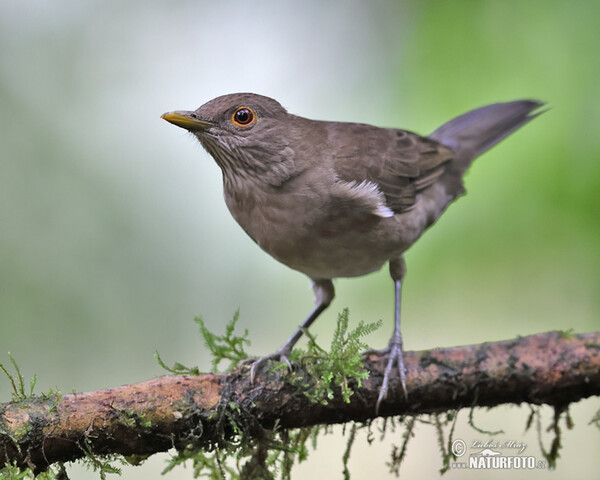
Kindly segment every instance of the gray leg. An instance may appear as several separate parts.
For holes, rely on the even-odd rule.
[[[316,319],[329,305],[334,297],[334,289],[332,281],[328,278],[323,280],[312,280],[312,284],[314,295],[315,307],[301,325],[283,345],[274,353],[270,355],[262,357],[252,363],[250,374],[250,381],[253,382],[255,377],[256,369],[258,367],[267,360],[274,360],[286,362],[289,368],[292,368],[288,358],[291,353],[294,346],[302,336],[303,330],[308,328]]]
[[[384,374],[384,376],[376,406],[376,412],[378,412],[381,403],[386,397],[388,390],[390,375],[395,363],[397,364],[400,376],[401,383],[404,391],[405,397],[407,397],[406,380],[406,374],[403,359],[403,345],[401,331],[401,293],[402,281],[406,272],[406,269],[403,257],[400,257],[389,262],[390,274],[394,281],[395,293],[395,304],[394,317],[395,321],[393,333],[386,350],[386,356],[388,360]]]

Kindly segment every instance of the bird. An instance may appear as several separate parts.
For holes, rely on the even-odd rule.
[[[406,271],[404,254],[439,217],[454,200],[465,193],[463,177],[473,160],[541,113],[542,101],[522,100],[491,104],[472,110],[445,123],[427,136],[400,129],[378,127],[362,123],[314,120],[291,114],[276,99],[253,93],[233,93],[214,98],[193,111],[179,110],[162,114],[163,119],[192,133],[221,169],[225,202],[232,216],[256,244],[281,263],[308,276],[312,283],[315,307],[289,338],[275,353],[253,360],[249,381],[254,382],[257,368],[269,359],[288,362],[292,349],[304,332],[332,302],[335,293],[333,279],[341,277],[358,277],[377,271],[387,263],[394,286],[394,330],[387,347],[382,350],[386,365],[376,405],[377,412],[387,395],[391,376],[396,366],[405,396],[407,392],[401,329],[401,290]]]

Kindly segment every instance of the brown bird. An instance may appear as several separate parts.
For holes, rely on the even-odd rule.
[[[472,160],[539,114],[540,101],[524,100],[490,105],[469,112],[446,123],[426,137],[408,131],[356,123],[317,121],[289,114],[276,100],[256,94],[238,93],[217,97],[194,111],[177,111],[165,113],[162,118],[193,133],[222,170],[225,200],[232,215],[251,238],[265,251],[284,264],[307,275],[312,281],[316,307],[295,332],[274,354],[255,360],[250,374],[253,381],[257,366],[269,359],[288,360],[291,350],[302,334],[331,302],[334,296],[333,278],[361,276],[379,270],[387,261],[395,289],[395,328],[385,351],[387,363],[377,405],[386,397],[391,371],[397,365],[405,395],[406,387],[400,324],[401,287],[405,271],[403,254],[442,213],[450,203],[464,192],[462,177]]]

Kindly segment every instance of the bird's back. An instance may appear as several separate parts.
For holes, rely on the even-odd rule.
[[[262,248],[283,263],[314,278],[327,278],[357,276],[377,270],[390,259],[399,256],[431,226],[453,200],[463,192],[463,174],[473,159],[535,116],[530,113],[541,104],[531,101],[519,101],[483,107],[451,120],[427,137],[403,130],[382,128],[357,123],[323,122],[291,116],[288,128],[287,148],[293,152],[296,172],[281,184],[259,183],[226,190],[228,204],[237,221]]]

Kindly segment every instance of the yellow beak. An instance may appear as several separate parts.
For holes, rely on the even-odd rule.
[[[175,125],[190,131],[197,130],[203,130],[212,125],[212,123],[198,119],[195,112],[189,111],[174,111],[172,112],[168,112],[162,115],[161,118]]]

